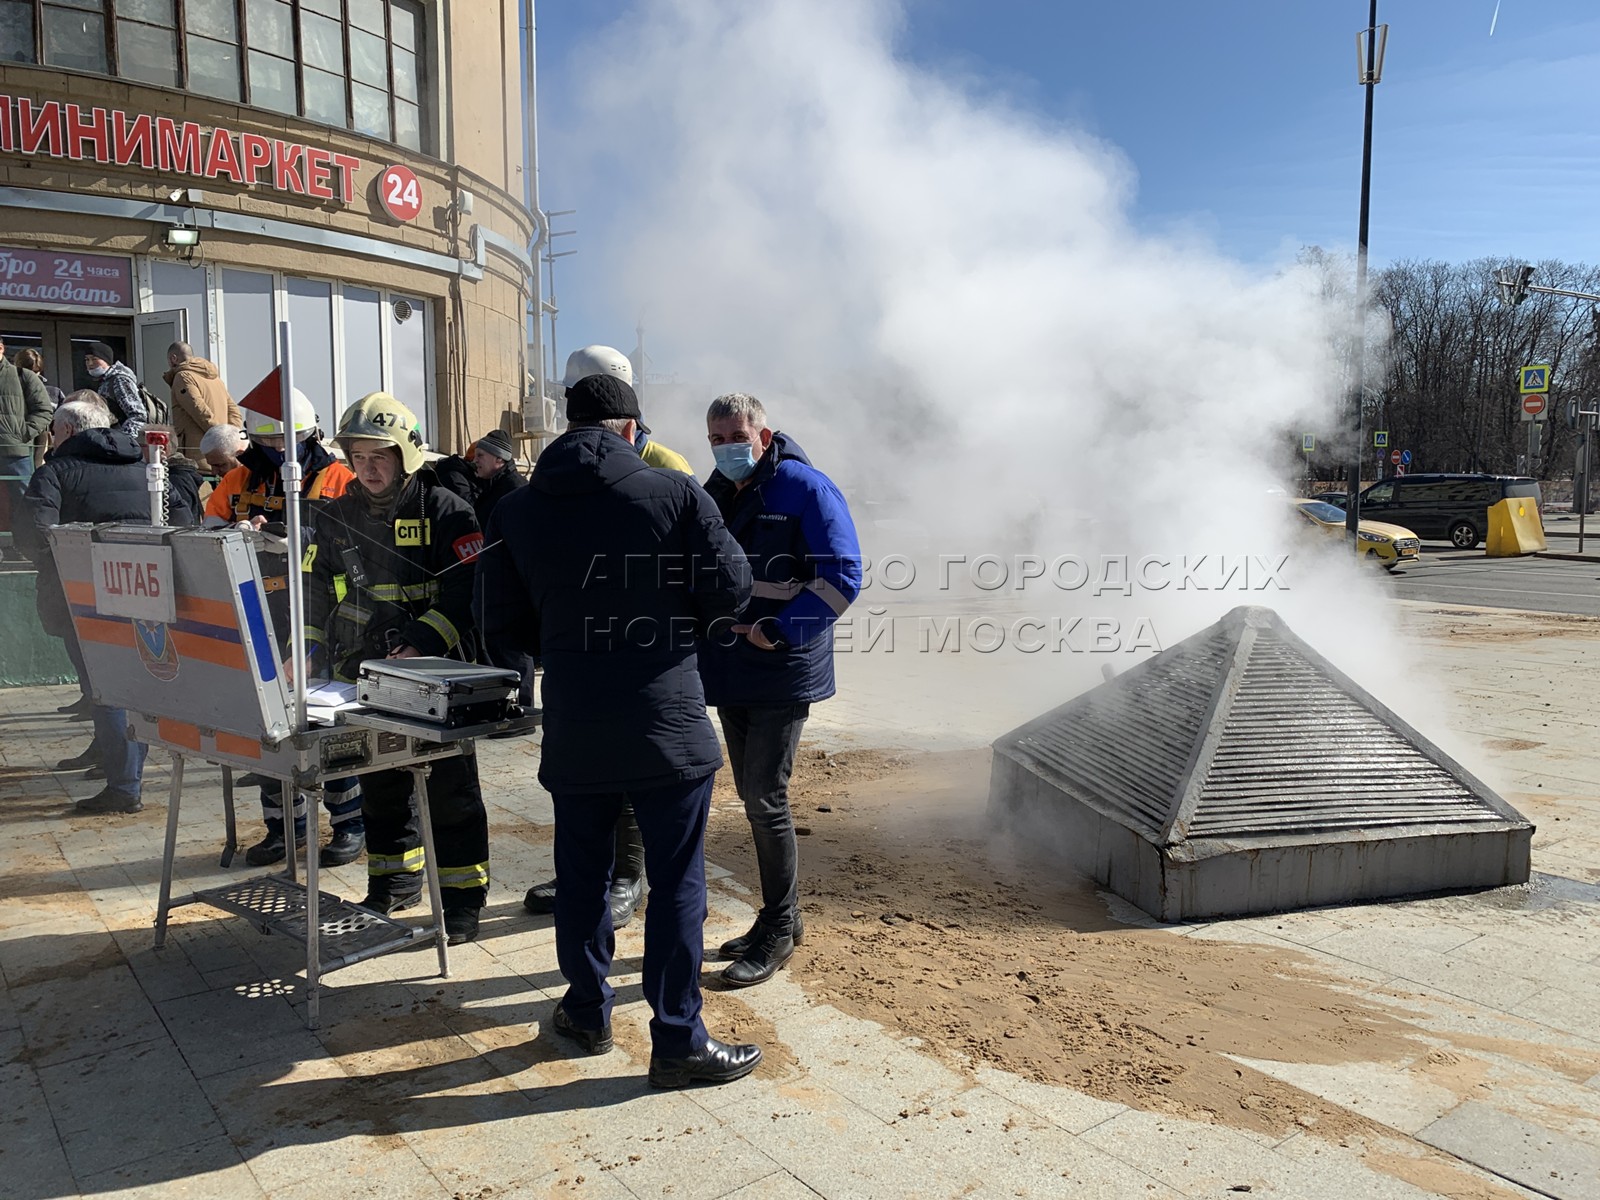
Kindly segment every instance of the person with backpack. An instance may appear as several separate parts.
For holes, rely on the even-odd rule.
[[[96,389],[110,412],[113,428],[129,434],[139,443],[145,425],[163,423],[165,415],[151,402],[155,399],[141,385],[133,370],[118,359],[115,351],[107,343],[96,341],[90,343],[85,353],[85,363],[88,373],[97,380]]]

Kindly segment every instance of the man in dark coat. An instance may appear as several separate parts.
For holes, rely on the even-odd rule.
[[[761,1057],[756,1045],[727,1045],[709,1036],[701,1019],[700,969],[706,903],[704,840],[713,776],[723,760],[703,700],[696,663],[695,638],[734,616],[749,599],[749,569],[705,493],[689,476],[649,468],[633,446],[640,410],[631,387],[612,376],[583,378],[567,392],[568,431],[542,452],[529,483],[502,500],[492,516],[481,564],[485,632],[543,660],[543,750],[538,778],[555,800],[555,936],[559,966],[570,987],[551,1018],[554,1029],[596,1054],[612,1049],[610,1018],[615,992],[606,981],[616,944],[607,896],[614,866],[613,833],[623,804],[631,801],[642,833],[652,892],[645,919],[643,992],[652,1009],[650,1083],[661,1088],[727,1082],[749,1074]]]
[[[150,501],[140,447],[128,433],[108,428],[110,418],[102,405],[70,400],[57,410],[51,424],[52,447],[43,466],[32,477],[27,496],[31,549],[39,565],[36,604],[43,629],[64,639],[82,680],[83,664],[71,616],[51,554],[46,531],[53,525],[77,522],[149,523]],[[100,793],[76,804],[79,811],[94,813],[133,813],[141,811],[142,774],[147,746],[128,741],[126,711],[97,704],[93,710],[95,740],[84,753],[56,764],[58,769],[68,771],[98,768],[107,785]],[[197,525],[199,514],[181,489],[168,491],[169,520],[174,525]]]
[[[798,905],[798,853],[787,788],[809,705],[835,694],[832,626],[859,594],[863,570],[857,536],[843,495],[788,436],[769,428],[764,407],[755,397],[735,392],[713,400],[707,415],[708,436],[718,467],[705,486],[752,564],[753,598],[742,624],[709,639],[699,658],[707,702],[717,707],[728,748],[734,782],[751,825],[762,890],[762,908],[749,932],[722,945],[720,955],[735,960],[721,975],[727,986],[740,987],[763,983],[787,962],[804,933]]]

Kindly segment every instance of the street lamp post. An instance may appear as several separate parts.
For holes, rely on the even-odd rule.
[[[1364,449],[1363,434],[1366,367],[1365,326],[1367,315],[1368,250],[1374,97],[1375,86],[1380,81],[1388,27],[1377,24],[1377,0],[1370,0],[1368,27],[1357,35],[1358,61],[1358,82],[1366,88],[1355,290],[1356,322],[1354,338],[1351,392],[1351,423],[1353,440],[1347,479],[1346,524],[1349,540],[1359,557],[1360,492]]]

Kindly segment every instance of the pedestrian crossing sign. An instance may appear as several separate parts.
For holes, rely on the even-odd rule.
[[[1550,366],[1546,364],[1522,366],[1519,370],[1519,389],[1522,394],[1549,392],[1550,388]]]
[[[1378,449],[1383,449],[1388,447],[1389,443],[1389,438],[1388,431],[1382,430],[1374,431],[1374,447]]]
[[[1302,434],[1302,452],[1308,454],[1314,452],[1315,448],[1315,439],[1314,435],[1308,434]]]

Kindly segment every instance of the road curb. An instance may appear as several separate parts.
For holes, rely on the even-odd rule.
[[[1533,553],[1532,557],[1557,560],[1579,562],[1600,565],[1600,555],[1594,554],[1580,554],[1576,552],[1561,552],[1542,551]]]

